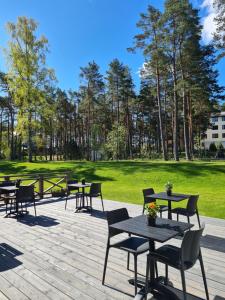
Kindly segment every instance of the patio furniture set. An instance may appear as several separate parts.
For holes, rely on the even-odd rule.
[[[167,300],[200,300],[200,298],[186,292],[185,271],[192,268],[198,260],[199,261],[206,295],[204,299],[209,300],[209,296],[200,245],[201,238],[205,225],[201,225],[197,207],[198,195],[190,195],[174,193],[169,196],[166,192],[156,193],[151,187],[143,190],[144,201],[143,208],[143,214],[133,218],[129,217],[127,209],[123,208],[107,212],[108,232],[108,236],[103,274],[102,284],[105,284],[106,272],[109,252],[110,248],[116,248],[127,252],[127,268],[129,271],[130,255],[134,256],[134,279],[129,280],[130,284],[134,285],[135,299],[139,300],[146,299],[149,293],[154,294],[154,299]],[[158,199],[167,201],[168,205],[160,205],[159,208],[160,217],[156,217],[156,222],[154,226],[149,226],[146,221],[146,216],[144,215],[145,205],[155,201]],[[175,288],[169,283],[168,274],[168,268],[169,266],[180,271],[182,284],[182,290]],[[138,256],[147,252],[146,261],[146,273],[144,277],[138,278],[137,261]],[[167,243],[156,249],[155,242],[162,243],[166,243],[171,239],[179,236],[183,237],[180,248]],[[195,230],[189,230],[194,226],[190,222],[190,217],[197,214],[199,229]],[[178,202],[187,200],[187,204],[186,208],[176,208],[172,209],[172,202]],[[165,276],[159,276],[157,264],[159,262],[165,265]],[[119,241],[111,242],[112,238],[122,233],[127,233],[128,237]],[[179,215],[187,216],[187,222],[179,222]],[[168,218],[162,218],[162,212],[168,212]],[[177,214],[177,221],[172,220],[172,213]]]
[[[33,205],[34,207],[35,215],[36,217],[36,201],[35,196],[34,185],[21,185],[21,181],[17,180],[13,181],[7,180],[0,182],[0,199],[5,205],[6,217],[14,215],[18,217],[28,213],[28,206]],[[101,189],[101,183],[88,183],[82,182],[80,183],[76,180],[69,180],[66,187],[66,191],[65,210],[67,205],[68,196],[75,192],[76,204],[76,212],[84,210],[92,211],[92,197],[100,197],[103,211],[104,211],[104,207]],[[88,192],[85,191],[86,188],[90,188]]]
[[[205,291],[206,299],[209,300],[209,296],[200,245],[200,241],[205,225],[201,225],[197,207],[198,196],[174,193],[170,195],[163,192],[156,194],[152,188],[148,188],[143,190],[144,201],[143,206],[143,214],[133,218],[130,217],[126,208],[118,209],[106,212],[106,217],[108,225],[108,235],[103,273],[102,284],[105,284],[106,273],[108,260],[109,250],[115,248],[127,252],[127,269],[130,270],[130,256],[134,256],[134,279],[129,280],[130,284],[134,285],[134,299],[139,300],[146,299],[150,292],[156,299],[187,300],[200,300],[200,298],[186,292],[185,271],[193,267],[199,260],[201,269]],[[0,183],[0,196],[6,206],[6,216],[16,215],[17,217],[27,213],[27,206],[33,204],[36,217],[36,209],[34,185],[26,186],[21,185],[19,181],[9,182],[5,181]],[[67,207],[68,196],[72,194],[75,196],[76,208],[75,212],[86,210],[92,212],[92,198],[100,197],[103,211],[104,213],[104,207],[101,188],[101,183],[93,183],[79,182],[75,180],[71,180],[67,182],[67,190],[65,202],[65,210]],[[146,204],[154,202],[159,199],[167,201],[167,205],[159,205],[159,211],[160,217],[156,217],[156,222],[154,226],[149,226],[146,221],[146,217],[144,211]],[[168,271],[169,266],[179,270],[181,275],[182,291],[169,284]],[[146,252],[146,275],[138,278],[138,256]],[[177,236],[183,236],[182,242],[180,248],[169,244],[165,244],[160,247],[156,248],[155,242],[164,243]],[[194,226],[190,222],[190,217],[196,214],[198,221],[199,229],[195,230],[189,230]],[[178,202],[187,200],[187,204],[186,208],[178,208],[172,209],[172,202]],[[165,276],[159,276],[157,263],[159,262],[165,265]],[[119,241],[112,241],[114,237],[127,232],[128,237]],[[187,216],[187,222],[179,222],[179,215]],[[168,218],[162,218],[162,212],[168,212]],[[171,220],[174,212],[177,216],[177,221]],[[86,193],[86,188],[90,189]]]

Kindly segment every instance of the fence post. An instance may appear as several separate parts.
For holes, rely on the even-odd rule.
[[[40,199],[43,199],[44,189],[44,180],[43,175],[39,175],[39,193]]]

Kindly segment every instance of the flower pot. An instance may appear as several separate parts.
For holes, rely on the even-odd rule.
[[[173,190],[169,189],[167,190],[166,191],[167,195],[170,196],[172,195],[172,191]]]
[[[153,228],[156,224],[156,217],[147,216],[147,225],[149,226],[153,226]]]
[[[84,179],[81,181],[82,185],[85,185],[85,179]]]

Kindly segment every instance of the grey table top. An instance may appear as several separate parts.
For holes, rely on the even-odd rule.
[[[74,183],[72,184],[68,184],[68,187],[74,187],[81,188],[90,187],[91,185],[91,183],[84,183],[86,184],[78,183]]]
[[[188,223],[180,222],[162,218],[156,218],[156,226],[153,227],[148,225],[147,224],[145,215],[141,215],[133,218],[110,225],[111,228],[117,229],[121,231],[143,237],[153,241],[161,242],[161,243],[165,242],[181,233],[183,233],[187,230],[194,226]]]
[[[0,186],[0,190],[5,191],[14,191],[18,190],[18,187],[14,186]]]
[[[171,196],[168,196],[166,192],[159,192],[161,193],[157,193],[150,195],[146,196],[146,198],[153,199],[165,200],[170,201],[178,202],[189,198],[191,196],[187,194],[173,193],[172,192]]]

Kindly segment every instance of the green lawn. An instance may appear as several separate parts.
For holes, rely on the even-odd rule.
[[[200,194],[199,207],[200,214],[225,219],[225,162],[181,162],[143,161],[98,162],[79,162],[75,161],[59,162],[39,162],[35,163],[17,162],[4,162],[0,161],[0,175],[11,174],[19,174],[44,172],[48,173],[51,170],[63,171],[70,170],[74,173],[74,178],[80,179],[84,177],[89,181],[103,182],[103,194],[104,198],[120,201],[135,203],[142,203],[142,188],[153,187],[158,192],[164,190],[164,186],[167,181],[173,182],[174,186],[174,192]]]

